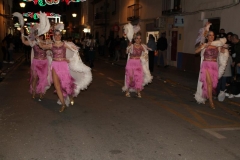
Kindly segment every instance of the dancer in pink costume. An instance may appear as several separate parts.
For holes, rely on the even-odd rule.
[[[216,93],[216,89],[218,81],[218,80],[222,75],[225,69],[227,63],[228,55],[228,51],[226,48],[226,44],[225,46],[226,40],[225,38],[214,41],[214,32],[210,31],[209,31],[206,38],[207,38],[207,43],[202,43],[196,48],[195,53],[197,53],[201,52],[201,63],[197,91],[195,95],[195,99],[196,99],[198,103],[205,103],[206,99],[209,99],[210,106],[212,109],[216,109],[213,102],[212,95]]]
[[[128,59],[126,66],[125,79],[125,85],[122,89],[124,90],[122,91],[126,91],[126,97],[130,97],[130,92],[137,92],[137,97],[140,98],[141,98],[141,91],[143,90],[143,86],[146,84],[150,83],[152,81],[152,77],[148,68],[148,59],[147,61],[148,55],[148,49],[146,45],[141,44],[141,36],[138,32],[135,36],[134,41],[135,39],[135,43],[130,45],[127,49]]]
[[[44,35],[50,28],[50,24],[48,19],[45,13],[40,12],[38,15],[40,22],[39,24],[32,26],[30,30],[30,34],[28,36],[24,36],[24,31],[23,27],[24,23],[22,14],[16,12],[12,14],[18,18],[22,28],[21,31],[22,35],[21,37],[22,41],[24,44],[32,47],[31,60],[31,68],[30,89],[30,93],[32,94],[32,98],[35,99],[35,94],[40,94],[39,102],[40,101],[41,101],[47,89],[50,88],[51,84],[50,82],[51,76],[49,73],[49,65],[46,51],[41,49],[38,44],[45,43],[43,39]]]
[[[33,58],[31,62],[31,68],[30,87],[30,93],[32,94],[32,98],[35,99],[35,94],[39,94],[40,96],[39,101],[41,101],[46,91],[50,86],[50,79],[48,78],[52,77],[49,75],[49,65],[46,51],[40,48],[36,41],[30,42],[23,37],[25,36],[22,36],[22,42],[26,45],[30,45],[33,44],[32,48],[33,52]],[[41,41],[38,43],[43,43],[44,35],[40,35],[38,41]],[[22,31],[22,35],[23,35],[23,29]]]
[[[59,111],[59,112],[63,112],[65,109],[69,104],[73,105],[74,101],[73,97],[75,97],[79,94],[80,90],[85,90],[92,80],[92,76],[90,68],[83,64],[78,54],[78,47],[73,44],[74,43],[65,42],[61,41],[62,34],[59,30],[55,30],[54,33],[54,38],[53,36],[54,42],[51,44],[45,45],[41,45],[41,48],[46,49],[51,49],[52,53],[52,61],[51,65],[52,75],[53,82],[60,102],[57,102],[62,105],[62,106]]]

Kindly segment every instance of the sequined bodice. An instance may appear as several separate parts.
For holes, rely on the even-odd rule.
[[[136,48],[137,47],[133,47],[133,53],[131,53],[130,58],[134,58],[139,57],[137,58],[141,57],[141,56],[143,49],[142,47]]]
[[[66,58],[66,48],[64,47],[64,43],[63,45],[58,47],[53,45],[52,48],[53,58]]]
[[[204,59],[217,59],[219,51],[218,52],[218,48],[207,48],[204,53]]]
[[[47,53],[46,55],[46,51],[45,51],[38,46],[39,45],[34,45],[33,48],[34,54],[34,58],[37,59],[46,59]]]

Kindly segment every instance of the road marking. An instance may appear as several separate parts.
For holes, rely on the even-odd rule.
[[[226,102],[232,104],[232,105],[236,105],[236,106],[240,107],[240,104],[238,103],[227,100]]]
[[[174,109],[173,109],[168,106],[173,104],[173,102],[165,101],[164,102],[170,105],[164,105],[163,103],[156,100],[154,96],[144,95],[145,97],[162,108],[166,110],[176,116],[186,121],[191,124],[192,124],[208,133],[213,136],[219,139],[225,139],[226,137],[218,133],[220,131],[233,131],[240,130],[240,124],[238,121],[234,121],[230,119],[224,118],[217,115],[212,114],[198,110],[194,110],[194,108],[185,103],[181,98],[168,87],[164,87],[164,89],[168,94],[177,99],[180,101],[179,106],[186,109],[194,118],[194,119],[191,118],[184,114],[180,113]],[[213,118],[222,120],[226,122],[228,122],[231,124],[219,125],[212,125],[208,123],[209,122],[205,120],[202,115],[208,116]],[[235,117],[240,118],[237,114],[232,111],[221,103],[217,102],[218,107],[234,116]],[[107,79],[121,86],[122,86],[124,82],[120,83],[120,82],[110,77],[107,77]],[[152,89],[153,88],[148,88],[151,90],[156,90],[156,88]],[[167,81],[162,82],[167,83],[172,84]],[[158,80],[162,81],[162,78]],[[177,84],[175,84],[171,86],[175,86]],[[156,84],[159,85],[161,84]]]
[[[119,86],[123,86],[123,84],[118,82],[118,81],[115,80],[110,77],[108,77],[106,78],[114,82],[115,83],[121,85]]]
[[[233,131],[240,130],[240,128],[214,128],[212,129],[203,129],[204,131],[219,139],[225,139],[226,137],[216,132],[225,131]]]
[[[111,86],[115,86],[113,82],[111,81],[107,81],[107,83],[106,81],[107,85],[113,87]]]

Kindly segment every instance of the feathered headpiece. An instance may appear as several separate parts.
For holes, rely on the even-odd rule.
[[[24,19],[22,14],[18,12],[14,12],[12,15],[15,17],[17,17],[20,25],[22,28],[24,25]]]
[[[132,41],[134,34],[135,34],[140,31],[140,26],[138,25],[133,26],[131,23],[127,23],[129,24],[124,25],[123,30],[124,28],[124,34],[126,34],[126,36],[130,42]]]
[[[40,13],[37,15],[39,19],[39,24],[36,24],[30,28],[30,32],[29,36],[30,40],[34,40],[36,36],[38,36],[44,34],[48,32],[50,28],[50,23],[48,18],[44,12],[43,14],[40,10]]]
[[[50,27],[50,23],[48,18],[46,14],[41,12],[40,10],[40,13],[38,15],[40,23],[39,22],[38,31],[38,36],[44,34],[49,31]]]
[[[54,30],[57,30],[62,31],[64,28],[64,24],[63,23],[59,23],[54,26]]]
[[[197,39],[196,40],[195,45],[199,44],[204,43],[206,38],[209,31],[209,29],[211,25],[211,23],[207,22],[204,27],[199,30]]]

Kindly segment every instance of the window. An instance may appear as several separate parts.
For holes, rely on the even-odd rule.
[[[177,13],[182,12],[182,9],[181,0],[163,0],[162,3],[162,13],[166,15],[166,14]]]
[[[116,14],[116,0],[112,0],[112,4],[111,7],[112,11],[112,15]]]

